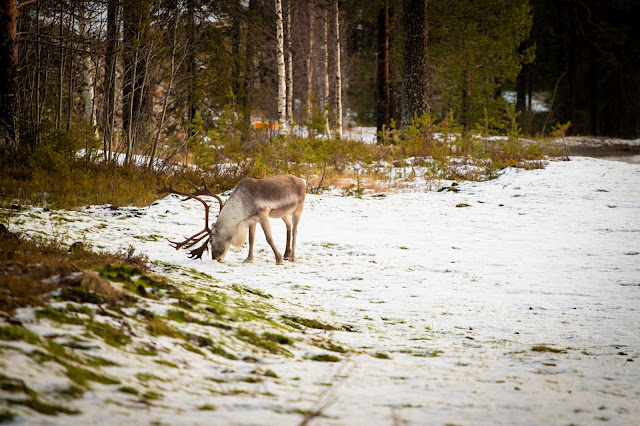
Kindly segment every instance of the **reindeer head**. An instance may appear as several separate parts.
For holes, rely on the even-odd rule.
[[[184,246],[189,248],[206,238],[203,244],[199,247],[189,251],[189,258],[201,259],[205,250],[208,250],[208,244],[211,248],[212,258],[222,262],[229,247],[224,245],[217,236],[215,225],[209,228],[209,210],[210,206],[200,197],[204,195],[216,198],[219,203],[221,211],[224,204],[219,196],[211,191],[207,186],[204,177],[202,177],[202,188],[199,188],[190,182],[187,182],[196,189],[191,193],[177,191],[172,188],[172,182],[169,182],[169,176],[166,180],[163,188],[156,189],[155,193],[160,194],[169,193],[179,195],[185,197],[182,201],[190,199],[194,199],[202,203],[205,209],[205,225],[204,229],[181,242],[169,241],[176,250]]]

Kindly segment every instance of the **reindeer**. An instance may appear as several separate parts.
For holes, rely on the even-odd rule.
[[[174,190],[171,182],[167,187],[168,177],[163,188],[156,189],[156,194],[170,193],[185,197],[182,201],[193,199],[203,203],[205,210],[205,225],[203,230],[181,242],[170,241],[174,248],[179,249],[184,246],[189,248],[206,238],[205,242],[199,247],[189,251],[189,258],[201,259],[204,251],[210,248],[213,259],[222,262],[231,245],[241,247],[249,236],[249,253],[243,263],[253,263],[253,251],[255,238],[256,224],[260,224],[265,234],[266,239],[273,251],[278,265],[283,264],[283,259],[295,262],[295,250],[298,224],[302,213],[306,192],[306,184],[304,180],[291,175],[279,175],[260,179],[244,178],[237,184],[230,198],[224,204],[218,195],[213,193],[207,186],[204,178],[202,178],[202,189],[189,182],[196,190],[191,193]],[[284,257],[277,249],[273,241],[269,218],[282,218],[286,225],[287,239]],[[209,228],[209,205],[200,196],[210,196],[215,198],[220,206],[218,218],[213,227]]]

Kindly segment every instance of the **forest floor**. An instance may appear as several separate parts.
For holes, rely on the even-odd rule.
[[[71,242],[80,241],[96,250],[120,251],[132,248],[148,256],[152,273],[114,267],[95,272],[134,298],[113,306],[68,301],[59,293],[49,295],[48,308],[20,308],[14,317],[0,319],[0,415],[28,424],[228,424],[293,425],[308,421],[318,425],[463,424],[637,424],[640,411],[640,165],[577,157],[567,162],[551,162],[542,170],[507,169],[492,182],[461,182],[456,191],[428,192],[420,191],[345,197],[337,194],[308,195],[298,234],[297,263],[277,266],[260,230],[257,234],[255,263],[243,264],[247,247],[229,252],[223,265],[210,259],[192,260],[171,248],[165,239],[179,240],[203,228],[202,206],[169,195],[146,208],[87,207],[78,211],[45,211],[39,207],[12,211],[8,229]],[[277,246],[284,248],[284,223],[273,220],[272,227]]]

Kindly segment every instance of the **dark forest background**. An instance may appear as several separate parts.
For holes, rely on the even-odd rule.
[[[278,51],[276,3],[282,5],[287,81],[287,121],[307,126],[309,137],[325,133],[351,126],[403,127],[427,110],[434,121],[456,120],[464,131],[492,127],[508,110],[505,97],[515,104],[522,132],[531,135],[548,133],[557,123],[570,123],[569,134],[637,138],[640,134],[638,114],[640,99],[640,1],[517,0],[403,0],[277,0],[131,0],[68,0],[4,1],[0,19],[0,135],[4,148],[34,151],[43,140],[80,140],[112,152],[168,157],[193,147],[193,138],[211,133],[243,146],[261,138],[255,122],[269,123],[278,121]]]

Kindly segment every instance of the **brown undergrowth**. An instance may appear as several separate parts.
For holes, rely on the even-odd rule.
[[[0,231],[0,304],[0,310],[9,315],[14,314],[17,308],[27,306],[44,306],[43,296],[57,289],[63,289],[68,299],[82,302],[84,297],[91,297],[97,302],[114,303],[125,298],[124,294],[114,288],[97,274],[89,270],[104,265],[118,264],[133,265],[146,270],[146,257],[132,252],[116,254],[85,249],[82,244],[76,243],[71,247],[64,245],[58,241],[41,239],[11,232],[3,227]]]

